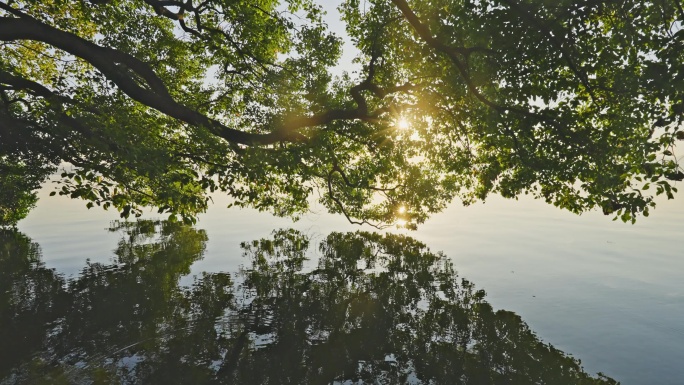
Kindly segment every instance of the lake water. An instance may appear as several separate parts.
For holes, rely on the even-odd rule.
[[[534,200],[524,199],[517,201],[493,197],[485,203],[467,207],[454,206],[435,216],[415,232],[393,231],[407,234],[426,244],[431,250],[444,252],[453,263],[459,274],[487,292],[487,299],[494,307],[509,310],[518,314],[542,340],[581,360],[588,373],[602,372],[624,384],[682,384],[684,376],[684,223],[684,200],[662,201],[649,218],[640,218],[635,225],[614,222],[598,213],[575,216]],[[77,277],[88,261],[109,263],[121,234],[105,231],[117,214],[96,209],[86,210],[83,202],[57,197],[46,197],[50,190],[43,189],[38,207],[19,226],[19,230],[41,246],[45,265],[68,277]],[[195,262],[183,281],[189,284],[204,272],[233,272],[247,262],[239,246],[240,242],[268,237],[274,229],[293,227],[319,241],[332,231],[355,231],[361,228],[349,224],[341,217],[328,215],[322,212],[309,214],[297,223],[250,210],[226,209],[224,198],[216,197],[214,206],[200,218],[197,228],[205,230],[208,238],[203,258]]]

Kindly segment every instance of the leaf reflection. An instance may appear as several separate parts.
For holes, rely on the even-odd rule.
[[[201,258],[208,238],[203,231],[166,222],[140,221],[134,224],[115,224],[111,230],[123,233],[112,265],[88,263],[79,277],[68,282],[41,263],[39,247],[17,232],[0,232],[0,284],[3,292],[0,332],[7,343],[0,346],[2,383],[191,384],[323,384],[335,383],[424,384],[616,384],[612,379],[584,374],[578,361],[538,339],[518,316],[508,311],[495,311],[484,299],[485,293],[457,276],[450,261],[442,254],[430,252],[424,245],[406,236],[363,233],[332,233],[319,244],[317,266],[305,268],[311,240],[295,230],[276,230],[271,238],[242,244],[247,266],[234,276],[226,273],[204,273],[189,287],[180,285],[181,277],[188,274],[191,264]]]

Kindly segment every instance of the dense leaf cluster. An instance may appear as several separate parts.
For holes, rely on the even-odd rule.
[[[112,206],[128,217],[147,205],[187,222],[206,209],[211,191],[227,193],[236,204],[296,217],[307,210],[312,199],[355,222],[413,227],[457,198],[467,205],[495,193],[508,197],[529,194],[576,213],[596,208],[627,221],[648,213],[656,194],[673,198],[674,182],[684,178],[675,153],[675,141],[684,137],[679,125],[684,111],[684,52],[683,9],[681,0],[622,1],[456,0],[347,0],[339,2],[346,33],[357,49],[358,72],[338,74],[332,70],[341,61],[342,35],[328,28],[320,4],[312,0],[210,0],[200,1],[120,0],[0,1],[0,141],[30,149],[29,159],[41,159],[46,169],[67,161],[75,167],[62,175],[60,194],[88,200],[91,205]],[[28,156],[2,145],[0,159],[25,170]]]

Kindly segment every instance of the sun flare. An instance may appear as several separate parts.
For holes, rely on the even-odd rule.
[[[406,130],[410,128],[410,124],[408,120],[406,118],[402,117],[398,119],[396,123],[396,127],[401,130]]]

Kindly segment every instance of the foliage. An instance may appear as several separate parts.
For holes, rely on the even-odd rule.
[[[24,218],[39,200],[35,191],[48,176],[55,171],[54,163],[58,161],[57,157],[51,156],[51,149],[41,148],[36,142],[36,133],[21,132],[19,128],[6,125],[0,122],[0,228],[7,227],[14,227],[18,221]]]
[[[8,227],[15,226],[18,221],[24,218],[35,205],[38,199],[34,190],[40,187],[40,183],[45,179],[46,175],[41,173],[36,177],[31,178],[26,166],[12,162],[0,158],[0,190],[3,194],[0,194],[0,227]]]
[[[63,173],[60,194],[88,200],[90,206],[114,207],[126,217],[149,205],[188,222],[207,208],[210,193],[218,190],[231,196],[235,204],[295,217],[305,211],[314,196],[331,212],[345,214],[350,221],[379,225],[401,223],[412,228],[456,198],[468,205],[495,192],[509,198],[529,194],[577,214],[595,208],[626,221],[649,213],[655,195],[673,196],[676,181],[684,179],[673,145],[684,136],[680,127],[684,106],[684,33],[682,0],[543,1],[539,0],[343,0],[340,6],[347,33],[356,47],[359,72],[332,75],[341,58],[341,38],[329,30],[315,0],[162,1],[158,0],[0,1],[0,143],[10,137],[52,166],[69,161],[76,169]]]
[[[334,232],[320,242],[318,267],[308,271],[303,267],[311,240],[294,230],[277,230],[272,237],[242,244],[247,265],[240,274],[204,273],[190,287],[179,284],[192,263],[202,257],[207,236],[201,231],[175,224],[144,221],[133,224],[117,224],[111,228],[123,234],[112,265],[89,263],[80,276],[67,281],[42,265],[37,245],[17,232],[0,232],[5,249],[0,250],[1,294],[0,333],[4,333],[0,353],[0,383],[25,384],[47,383],[144,384],[266,384],[352,383],[403,384],[540,384],[611,385],[617,382],[604,376],[591,376],[583,371],[578,360],[541,341],[515,313],[494,309],[485,300],[485,293],[457,276],[448,258],[431,252],[422,244],[406,236]]]

